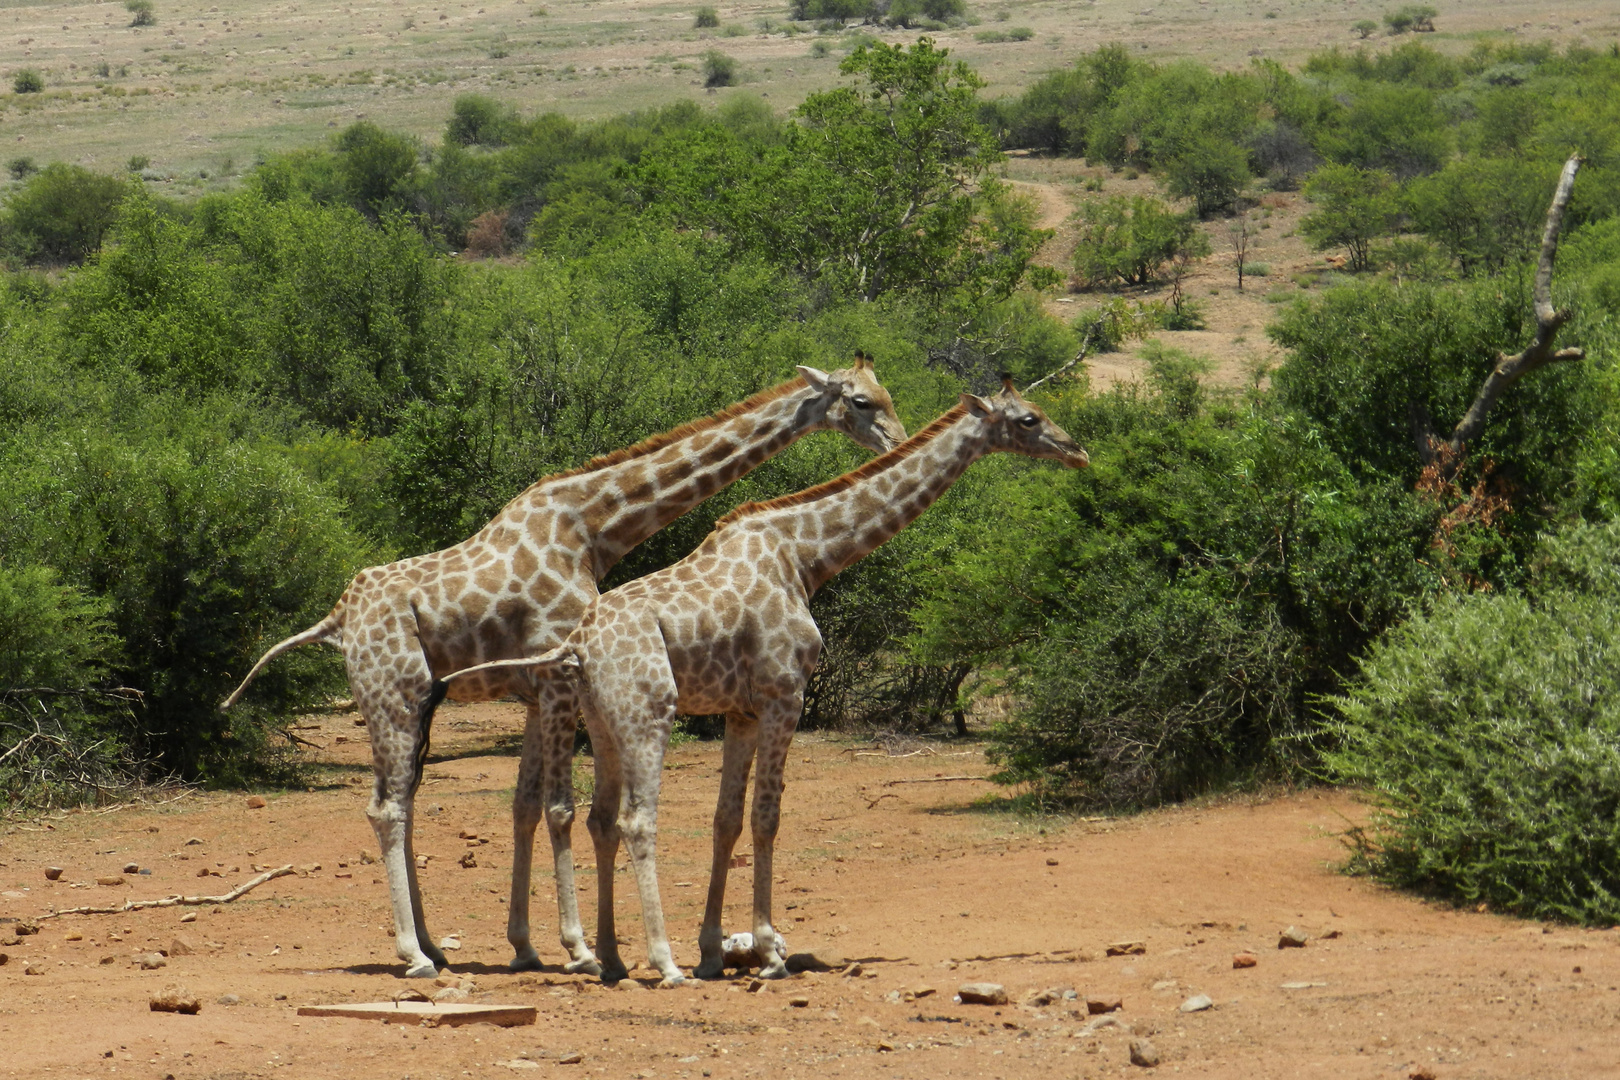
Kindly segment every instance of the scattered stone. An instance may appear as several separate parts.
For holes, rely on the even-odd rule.
[[[184,956],[193,954],[196,950],[194,943],[189,939],[183,936],[177,935],[171,942],[168,948],[168,955],[172,957]]]
[[[284,1001],[288,1000],[288,995],[284,993],[275,993],[273,996],[273,1000],[280,1001]]]
[[[64,940],[69,941],[79,941],[83,939],[83,936],[81,932],[77,930],[72,930],[64,934]]]
[[[1103,1015],[1093,1019],[1074,1033],[1074,1037],[1079,1038],[1089,1037],[1105,1029],[1115,1029],[1127,1035],[1134,1035],[1134,1027],[1118,1017],[1110,1015]]]
[[[9,954],[0,951],[0,966],[5,966],[10,960]]]
[[[45,975],[45,970],[42,961],[29,960],[24,962],[23,973],[26,976],[30,976]]]
[[[1190,1013],[1210,1010],[1215,1002],[1206,994],[1199,994],[1186,999],[1179,1007],[1179,1011],[1183,1013]]]
[[[193,837],[187,840],[184,846],[196,846],[201,845],[205,842],[201,838]]]
[[[627,977],[618,981],[614,986],[615,989],[622,991],[641,991],[646,989],[641,983],[632,978]]]
[[[267,807],[267,801],[262,795],[251,795],[246,800],[246,807],[249,809],[261,809]]]
[[[13,932],[17,937],[36,935],[40,932],[40,928],[36,922],[29,920],[23,920],[15,924],[13,928]]]
[[[1059,860],[1055,858],[1046,858],[1046,866],[1053,867],[1059,865]]]
[[[179,1013],[193,1016],[200,1011],[201,1005],[199,999],[183,986],[171,982],[149,1000],[149,1011]]]
[[[444,987],[440,989],[433,995],[432,1000],[436,1003],[447,1003],[466,1002],[470,997],[469,993],[458,985]]]
[[[130,862],[123,865],[122,872],[125,874],[139,874],[141,869],[138,863],[134,862]]]
[[[809,996],[800,995],[790,997],[788,1003],[790,1007],[799,1008],[804,1008],[809,1006],[810,1000]]]
[[[55,881],[60,879],[64,871],[62,867],[51,866],[44,869],[44,875],[48,880]]]
[[[962,984],[956,993],[960,1001],[966,1004],[1005,1005],[1008,999],[1005,988],[1000,984],[982,982]]]
[[[1280,933],[1277,949],[1296,948],[1303,948],[1308,940],[1308,935],[1295,927],[1291,926]]]
[[[747,992],[752,993],[758,993],[764,991],[768,985],[765,979],[758,978],[751,978],[747,985]]]
[[[479,839],[479,835],[475,829],[462,828],[458,834],[459,838],[465,840],[473,840],[475,841]]]
[[[461,857],[458,861],[460,866],[468,869],[477,868],[478,864],[474,851],[468,850]]]
[[[1237,969],[1254,968],[1258,963],[1257,957],[1254,954],[1246,952],[1242,952],[1233,955],[1232,968]]]
[[[864,971],[862,964],[856,962],[850,964],[843,970],[842,975],[846,977],[859,977]]]
[[[1086,1001],[1087,1014],[1095,1016],[1122,1010],[1122,999],[1118,997],[1088,997]]]
[[[1151,989],[1155,991],[1174,990],[1179,986],[1178,982],[1174,979],[1161,980],[1152,984]]]
[[[1106,955],[1110,957],[1130,955],[1144,955],[1146,950],[1145,943],[1138,941],[1122,941],[1111,944],[1106,947]]]
[[[574,1051],[561,1055],[558,1060],[559,1064],[567,1065],[572,1064],[580,1064],[583,1060],[582,1052]]]
[[[1407,1074],[1408,1080],[1436,1080],[1437,1075],[1431,1068],[1421,1065],[1413,1065]]]
[[[876,1045],[877,1052],[892,1052],[895,1048],[893,1043],[887,1040],[879,1040]]]
[[[192,923],[196,921],[198,916],[196,912],[187,912],[178,920],[182,923]]]
[[[239,996],[233,993],[227,993],[216,999],[216,1003],[223,1006],[232,1006],[240,1004],[241,1000]]]
[[[437,976],[435,980],[435,985],[439,987],[446,987],[459,985],[460,981],[460,977],[449,971],[445,971]]]
[[[1131,1063],[1137,1066],[1149,1068],[1156,1067],[1160,1062],[1159,1053],[1150,1040],[1143,1038],[1132,1039],[1129,1050]]]
[[[125,878],[120,875],[104,875],[97,877],[97,884],[103,886],[121,886],[125,884]]]
[[[99,964],[104,966],[113,964],[117,962],[117,957],[114,955],[107,955],[100,958],[98,962]]]
[[[300,865],[297,869],[301,875],[307,875],[321,870],[322,866],[319,862]]]
[[[160,952],[151,952],[136,955],[133,962],[143,970],[155,970],[167,966],[167,958]]]
[[[936,993],[935,987],[924,985],[919,985],[910,991],[914,998],[919,999],[925,998],[931,996]]]
[[[454,951],[462,948],[462,943],[458,934],[450,934],[441,939],[438,945],[441,950],[445,950]]]

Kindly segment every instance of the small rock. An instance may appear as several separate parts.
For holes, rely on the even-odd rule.
[[[188,912],[181,917],[179,921],[182,923],[192,923],[196,921],[198,916],[196,912]]]
[[[768,984],[765,980],[758,978],[751,978],[747,986],[747,992],[752,993],[759,993],[766,989]]]
[[[171,942],[168,948],[168,955],[172,957],[191,955],[196,951],[194,943],[186,937],[177,935]]]
[[[13,932],[17,937],[36,935],[41,931],[37,923],[30,920],[25,920],[17,923],[13,928]]]
[[[1107,1029],[1115,1029],[1127,1035],[1134,1035],[1134,1029],[1130,1024],[1113,1015],[1103,1015],[1093,1019],[1073,1034],[1075,1038],[1085,1038]]]
[[[104,966],[113,964],[117,962],[117,957],[114,955],[107,955],[100,958],[98,962],[99,964]]]
[[[925,998],[937,993],[934,987],[925,985],[919,985],[911,990],[913,997],[917,999]]]
[[[892,1052],[895,1048],[893,1043],[887,1040],[879,1040],[876,1044],[876,1048],[878,1052]]]
[[[1408,1080],[1436,1080],[1437,1075],[1431,1068],[1421,1065],[1413,1065],[1407,1074]]]
[[[1296,948],[1304,948],[1309,936],[1295,927],[1291,926],[1280,933],[1277,949]]]
[[[45,970],[42,961],[29,960],[24,962],[23,973],[26,976],[30,976],[45,975]]]
[[[1122,941],[1111,944],[1106,947],[1106,955],[1110,957],[1129,955],[1145,955],[1145,943],[1138,941]]]
[[[120,875],[103,875],[96,878],[98,885],[107,886],[120,886],[125,884],[125,878]]]
[[[1132,1039],[1129,1050],[1131,1063],[1137,1066],[1150,1068],[1155,1067],[1160,1063],[1159,1053],[1150,1040],[1143,1038]]]
[[[238,995],[231,993],[227,993],[216,999],[216,1003],[223,1006],[233,1006],[239,1004],[241,999]]]
[[[137,954],[133,961],[143,970],[155,970],[167,966],[167,959],[161,952],[151,952],[149,953]]]
[[[273,1000],[280,1001],[284,1001],[288,1000],[288,995],[284,993],[275,993],[273,996]]]
[[[1005,988],[1000,984],[982,982],[962,984],[959,988],[957,994],[963,1004],[1003,1005],[1007,1003],[1008,997]]]
[[[468,850],[461,857],[458,861],[460,866],[468,869],[477,868],[478,864],[474,851]]]
[[[1199,994],[1186,999],[1179,1007],[1179,1011],[1183,1013],[1190,1013],[1210,1010],[1213,1006],[1213,1001],[1207,994]]]
[[[267,801],[263,796],[257,795],[251,795],[246,800],[246,807],[249,809],[261,809],[267,807]]]
[[[301,875],[307,875],[321,870],[322,866],[319,862],[300,865],[297,869]]]
[[[201,845],[205,842],[201,838],[193,837],[187,840],[184,846],[196,846]]]
[[[470,994],[459,986],[448,986],[440,989],[434,994],[432,1000],[436,1003],[447,1003],[462,1002],[470,999]]]
[[[125,874],[137,874],[141,871],[139,864],[135,862],[130,862],[123,865],[122,872]]]
[[[79,941],[83,939],[83,936],[81,932],[76,930],[72,930],[64,934],[64,941]]]
[[[862,964],[856,962],[848,965],[841,974],[846,977],[859,977],[864,971]]]
[[[183,986],[171,983],[167,985],[149,1000],[149,1011],[170,1012],[193,1015],[199,1012],[201,1006],[198,998]]]
[[[59,880],[64,872],[63,868],[54,866],[44,868],[44,874],[47,879],[53,881]]]
[[[435,981],[435,985],[439,987],[446,987],[459,985],[461,978],[452,972],[447,971],[438,975]]]
[[[1109,996],[1111,997],[1087,997],[1086,1002],[1087,1013],[1094,1016],[1122,1010],[1122,998]]]
[[[797,1008],[804,1008],[809,1006],[810,1000],[809,996],[798,995],[789,998],[788,1004],[792,1007]]]
[[[1059,860],[1055,858],[1048,858],[1046,861],[1046,865],[1050,867],[1054,867],[1059,865]]]
[[[441,939],[438,945],[441,950],[445,950],[454,951],[462,948],[462,943],[458,935],[450,934]]]
[[[582,1052],[574,1051],[562,1054],[558,1060],[559,1064],[567,1065],[572,1064],[580,1064],[583,1060]]]
[[[1232,968],[1237,969],[1252,968],[1256,966],[1258,962],[1257,958],[1253,953],[1243,952],[1233,955]]]
[[[10,960],[9,954],[0,951],[0,966],[5,966]]]

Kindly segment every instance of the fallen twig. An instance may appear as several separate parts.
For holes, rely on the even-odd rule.
[[[963,781],[989,781],[991,777],[980,775],[956,775],[952,776],[916,778],[891,779],[884,782],[886,786],[902,784],[929,783]]]
[[[279,877],[294,873],[292,864],[265,872],[220,896],[174,896],[156,900],[126,901],[122,906],[96,907],[80,907],[51,912],[37,917],[42,919],[68,915],[91,914],[116,914],[153,907],[192,906],[229,903],[262,884]]]

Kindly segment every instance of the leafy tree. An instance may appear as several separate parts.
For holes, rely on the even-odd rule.
[[[1166,188],[1173,197],[1193,199],[1197,216],[1204,219],[1231,207],[1251,179],[1246,153],[1235,144],[1215,137],[1194,138],[1165,165]]]
[[[1078,281],[1092,288],[1116,281],[1131,285],[1144,284],[1154,279],[1168,262],[1184,252],[1196,258],[1208,253],[1208,246],[1192,215],[1177,214],[1155,198],[1139,196],[1114,196],[1085,203],[1077,216],[1080,230],[1074,254],[1074,264]]]
[[[1400,208],[1395,187],[1386,173],[1347,165],[1325,165],[1305,183],[1305,196],[1318,208],[1301,218],[1299,229],[1318,251],[1343,246],[1348,253],[1350,268],[1356,272],[1370,268],[1372,241],[1392,231],[1399,219]]]
[[[1545,220],[1547,193],[1555,186],[1556,170],[1535,163],[1512,159],[1464,158],[1451,163],[1435,174],[1415,179],[1407,186],[1406,197],[1414,228],[1438,242],[1466,273],[1496,273],[1535,254]]]
[[[415,177],[420,149],[412,137],[386,132],[371,121],[359,121],[346,128],[337,138],[335,146],[338,154],[340,172],[350,193],[360,206],[373,216],[379,214],[387,207],[397,204],[410,189]]]
[[[694,27],[698,29],[713,28],[718,28],[720,24],[719,16],[717,10],[712,6],[705,5],[698,8],[694,17]]]
[[[715,49],[710,49],[703,54],[702,67],[705,87],[713,88],[733,85],[737,77],[737,65],[734,58]]]
[[[1333,161],[1369,169],[1384,169],[1402,180],[1436,170],[1450,157],[1453,143],[1451,132],[1438,106],[1434,93],[1422,86],[1366,83],[1354,90],[1349,108],[1318,136],[1317,144],[1323,155]]]
[[[1370,19],[1361,19],[1352,24],[1352,28],[1357,34],[1360,39],[1368,39],[1377,29],[1378,23]]]
[[[157,21],[152,0],[126,0],[124,8],[132,14],[131,27],[145,27],[155,25]]]
[[[875,17],[878,11],[876,0],[789,0],[790,17],[796,20],[834,20],[843,21],[856,20],[867,21]]]
[[[890,0],[884,19],[889,25],[909,28],[927,24],[943,24],[961,20],[966,16],[966,0]]]
[[[14,92],[20,95],[24,94],[39,93],[44,90],[44,80],[40,73],[33,69],[22,69],[15,75],[13,84]]]
[[[457,97],[452,108],[452,116],[445,133],[445,141],[460,146],[477,146],[502,147],[517,138],[520,122],[515,110],[492,98],[475,94],[465,94]]]
[[[118,207],[126,191],[125,181],[117,177],[102,175],[76,165],[54,162],[32,176],[7,202],[2,222],[8,247],[35,262],[69,263],[82,261],[100,247],[103,238],[117,218]]]

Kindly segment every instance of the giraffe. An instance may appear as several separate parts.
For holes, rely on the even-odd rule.
[[[753,936],[766,978],[786,975],[782,943],[771,924],[772,873],[786,755],[802,708],[804,689],[823,644],[809,609],[810,597],[832,576],[887,541],[937,499],[973,461],[989,452],[1008,451],[1082,467],[1088,456],[1063,431],[1004,380],[1002,392],[989,399],[963,394],[959,404],[903,444],[839,478],[783,498],[745,505],[720,520],[704,542],[681,562],[605,593],[592,603],[564,644],[542,656],[504,660],[446,677],[452,680],[520,667],[577,687],[596,757],[597,782],[588,824],[595,845],[599,878],[597,943],[606,981],[628,974],[618,954],[613,905],[613,868],[621,832],[627,841],[641,899],[650,960],[669,987],[684,980],[668,944],[656,874],[656,814],[664,753],[676,714],[726,714],[721,786],[715,812],[711,877],[700,937],[700,979],[722,974],[722,906],[730,856],[740,833],[750,764],[758,763],[751,820],[754,846]]]
[[[478,533],[451,548],[360,571],[324,620],[268,649],[221,708],[232,706],[264,665],[283,652],[315,641],[341,648],[357,707],[365,718],[373,750],[374,788],[367,812],[381,847],[395,926],[396,950],[410,977],[433,977],[446,960],[427,934],[412,848],[414,797],[421,780],[433,712],[446,691],[434,676],[496,658],[531,655],[561,642],[598,593],[597,583],[631,548],[812,430],[837,430],[878,453],[898,445],[906,433],[868,358],[857,351],[853,366],[831,373],[801,365],[799,376],[712,415],[539,481],[515,498]],[[514,803],[514,855],[508,926],[514,970],[540,968],[528,922],[533,839],[544,806],[555,861],[562,943],[570,954],[567,970],[600,973],[600,965],[584,940],[575,896],[571,844],[573,797],[571,762],[577,707],[571,687],[512,669],[460,682],[449,696],[457,701],[485,701],[513,695],[526,703],[525,734]]]

